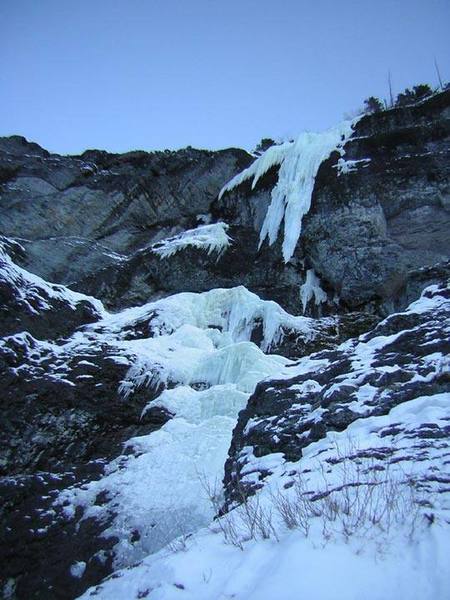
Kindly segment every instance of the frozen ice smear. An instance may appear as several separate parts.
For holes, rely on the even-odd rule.
[[[231,288],[219,288],[201,293],[184,292],[138,307],[127,309],[119,313],[109,315],[90,328],[103,331],[105,335],[112,334],[116,337],[126,327],[139,322],[148,322],[149,334],[159,336],[172,333],[184,325],[190,325],[202,329],[216,329],[228,335],[228,342],[249,341],[253,330],[260,323],[263,336],[261,347],[265,352],[280,342],[285,332],[292,331],[309,338],[314,336],[314,320],[306,317],[290,315],[275,302],[263,300],[243,286]],[[215,336],[213,332],[207,334]]]
[[[277,240],[281,225],[284,219],[284,236],[282,250],[284,261],[288,262],[293,254],[301,233],[303,216],[309,211],[317,173],[323,161],[327,159],[333,151],[339,151],[341,158],[344,154],[344,145],[353,133],[353,128],[358,119],[346,121],[335,127],[320,133],[303,132],[295,141],[273,146],[267,150],[245,170],[236,176],[222,188],[219,197],[238,186],[248,179],[252,179],[252,189],[265,173],[273,167],[279,165],[278,181],[272,190],[270,204],[260,232],[260,247],[267,237],[270,246]]]
[[[136,389],[160,390],[160,394],[143,408],[142,418],[152,409],[164,409],[171,418],[159,430],[147,435],[130,439],[126,445],[126,452],[108,464],[105,475],[99,480],[67,490],[60,495],[59,503],[69,502],[65,510],[69,517],[77,505],[85,508],[84,518],[114,516],[106,534],[117,535],[115,567],[125,566],[162,547],[179,535],[188,533],[208,524],[214,515],[204,487],[221,482],[232,433],[239,411],[243,408],[258,382],[267,377],[287,377],[291,360],[278,355],[263,353],[280,340],[286,331],[295,331],[298,335],[313,336],[312,319],[291,316],[274,302],[264,301],[243,287],[227,289],[218,289],[203,293],[183,293],[136,308],[109,315],[79,332],[70,343],[82,343],[82,339],[105,341],[117,348],[117,360],[123,358],[130,366],[120,387],[125,402]],[[133,339],[122,339],[136,327],[140,332],[145,324],[149,335]],[[262,329],[261,348],[250,340],[256,326]],[[110,499],[104,507],[95,506],[95,500],[102,491]]]

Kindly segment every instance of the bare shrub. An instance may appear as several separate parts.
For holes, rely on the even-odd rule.
[[[271,507],[262,507],[258,496],[249,496],[244,487],[238,481],[238,491],[241,503],[229,512],[215,519],[212,529],[222,533],[226,542],[242,550],[244,542],[253,539],[274,539],[278,541],[278,535],[273,522],[272,511]],[[200,476],[202,487],[210,501],[216,514],[219,515],[223,500],[223,493],[221,485],[217,481],[213,484],[205,477]]]
[[[187,540],[193,535],[190,533],[188,534],[184,534],[170,541],[167,545],[168,550],[173,553],[184,552],[188,549]]]
[[[291,492],[272,494],[272,501],[284,525],[289,529],[299,529],[308,537],[313,518],[321,521],[323,538],[328,539],[334,535],[341,535],[347,540],[353,535],[358,534],[363,536],[381,534],[388,535],[392,528],[409,524],[411,536],[414,532],[420,513],[421,500],[415,487],[414,480],[397,469],[394,474],[388,461],[382,466],[374,459],[359,461],[356,452],[343,456],[336,447],[336,463],[334,468],[338,470],[337,480],[333,484],[323,462],[319,467],[322,481],[318,490],[307,491],[301,475],[297,475]]]
[[[319,480],[314,490],[307,490],[304,476],[297,474],[288,489],[271,491],[264,497],[261,493],[249,495],[244,485],[238,479],[237,488],[240,504],[222,516],[216,517],[212,529],[223,534],[225,541],[242,550],[245,542],[249,540],[268,539],[279,540],[280,528],[284,527],[290,530],[299,530],[308,538],[313,523],[321,527],[322,537],[326,541],[334,537],[343,537],[346,541],[355,536],[385,541],[394,528],[408,526],[410,538],[416,532],[421,507],[424,503],[419,494],[414,479],[403,472],[397,463],[393,468],[387,459],[381,461],[375,457],[370,458],[353,446],[346,450],[345,454],[336,446],[333,458],[320,463],[318,467]],[[217,515],[223,504],[223,492],[221,484],[210,485],[205,477],[201,483]]]

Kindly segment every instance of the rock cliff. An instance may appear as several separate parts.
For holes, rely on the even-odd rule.
[[[353,434],[358,443],[344,456],[354,464],[367,459],[376,472],[399,464],[411,470],[410,480],[427,498],[428,514],[442,514],[447,524],[450,385],[449,370],[450,90],[416,103],[361,117],[341,152],[334,151],[320,165],[299,242],[291,259],[284,262],[280,241],[258,247],[260,231],[278,175],[278,166],[271,167],[252,189],[249,181],[218,195],[227,182],[254,163],[255,157],[240,149],[135,152],[119,155],[91,149],[79,156],[57,156],[18,136],[0,139],[0,402],[1,586],[5,599],[74,599],[120,567],[127,567],[174,539],[208,524],[214,516],[202,493],[201,481],[224,477],[223,513],[259,491],[276,475],[289,490],[297,474],[313,472],[311,455],[320,456],[329,472],[344,461],[336,449],[340,435]]]

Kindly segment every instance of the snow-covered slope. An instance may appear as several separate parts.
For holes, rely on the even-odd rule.
[[[426,438],[434,441],[433,428],[440,437],[438,423],[432,418],[433,425],[423,427],[423,437],[418,424],[414,435],[407,425],[390,428],[383,420],[396,410],[408,412],[408,404],[420,397],[438,395],[445,411],[450,409],[450,396],[448,386],[450,343],[450,290],[444,282],[426,289],[422,297],[404,312],[392,315],[369,332],[357,339],[349,340],[334,350],[321,352],[302,359],[288,368],[293,374],[288,380],[273,381],[261,385],[239,418],[227,467],[230,497],[237,497],[232,481],[244,471],[249,474],[249,485],[261,486],[267,469],[257,467],[262,455],[281,454],[291,460],[298,459],[317,442],[333,432],[352,432],[358,421],[368,444],[375,443],[375,438],[368,432],[377,433],[383,446],[390,440],[382,455],[389,458],[396,443],[409,436],[423,438],[418,447],[430,445]],[[427,409],[421,417],[427,423]],[[448,447],[448,439],[444,439],[444,447]],[[374,426],[379,418],[380,426]],[[260,457],[254,462],[254,455]]]
[[[33,333],[37,333],[45,339],[66,333],[78,325],[96,320],[105,313],[102,303],[93,297],[75,292],[64,286],[49,283],[39,277],[22,268],[12,261],[10,253],[20,254],[24,252],[23,247],[16,242],[0,237],[0,315],[1,319],[0,328],[0,334],[5,335],[27,329]]]
[[[131,568],[119,572],[81,597],[120,600],[150,597],[162,600],[230,598],[268,600],[276,597],[288,600],[313,596],[319,600],[386,599],[444,600],[450,593],[450,573],[448,566],[450,519],[449,425],[450,409],[448,346],[445,336],[450,322],[450,288],[433,286],[404,313],[392,316],[367,335],[342,345],[338,350],[307,358],[286,367],[281,379],[262,384],[241,416],[232,447],[235,469],[227,497],[234,497],[232,510],[192,537],[181,536],[177,542]],[[160,399],[166,407],[187,411],[196,419],[201,408],[190,409],[183,391],[178,391],[173,399]],[[213,506],[218,506],[215,488],[207,486]],[[273,405],[267,400],[272,391]]]
[[[121,571],[80,597],[84,600],[92,598],[99,600],[135,600],[148,597],[157,600],[226,600],[230,599],[241,600],[295,600],[308,597],[323,600],[446,600],[450,591],[448,568],[448,529],[436,525],[421,532],[421,540],[405,545],[404,537],[398,536],[381,554],[377,554],[376,543],[370,540],[356,544],[341,541],[326,543],[319,535],[306,538],[299,531],[289,532],[278,541],[248,541],[242,550],[225,543],[222,535],[204,531],[180,543],[179,549],[174,551],[166,550],[149,557],[132,569]]]

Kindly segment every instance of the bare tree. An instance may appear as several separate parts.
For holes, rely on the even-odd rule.
[[[439,67],[436,59],[434,56],[434,63],[436,71],[438,78],[440,89],[443,90],[443,83],[441,77]]]
[[[392,108],[394,104],[394,100],[393,95],[392,88],[391,73],[389,69],[388,74],[388,81],[389,91],[390,103],[390,107]]]

